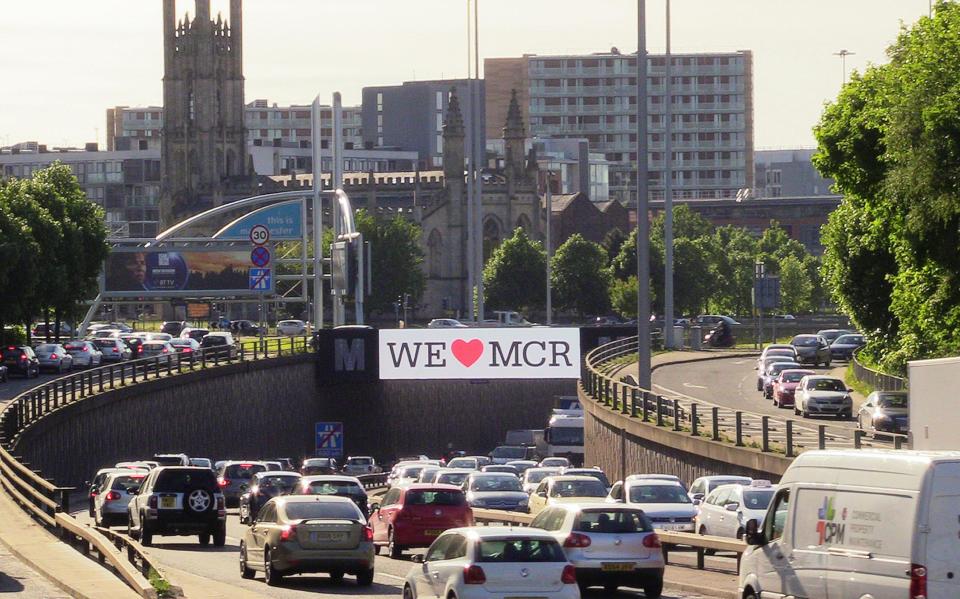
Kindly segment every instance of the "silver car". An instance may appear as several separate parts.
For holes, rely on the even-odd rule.
[[[132,355],[132,351],[126,343],[117,338],[94,339],[93,343],[102,353],[104,362],[121,362],[131,359]]]
[[[542,511],[532,522],[531,528],[543,529],[556,538],[563,548],[567,558],[575,567],[577,581],[581,589],[593,586],[602,586],[607,594],[613,594],[619,586],[642,588],[647,597],[659,597],[662,591],[664,563],[660,540],[651,521],[640,508],[605,503],[554,505]]]
[[[264,463],[251,461],[246,462],[236,461],[228,461],[223,464],[218,471],[217,481],[220,489],[224,496],[227,507],[239,507],[240,498],[248,489],[253,478],[256,473],[268,471],[267,467]]]
[[[833,377],[808,375],[803,378],[797,386],[794,409],[796,414],[805,417],[812,415],[832,415],[838,418],[848,420],[852,419],[852,399],[850,395],[851,391],[842,380]]]
[[[58,344],[41,344],[34,349],[35,353],[38,357],[41,370],[47,369],[62,373],[72,367],[73,363],[73,358],[63,346]]]
[[[91,341],[73,341],[63,346],[72,357],[74,367],[91,367],[101,365],[103,357],[102,353]]]
[[[463,484],[468,504],[472,507],[481,508],[525,512],[529,511],[529,496],[524,491],[516,474],[473,472]]]
[[[128,470],[124,472],[115,472],[108,474],[94,499],[94,519],[97,526],[105,527],[126,525],[127,521],[127,510],[129,502],[139,489],[148,474],[145,470]]]
[[[306,324],[300,320],[282,320],[277,323],[277,335],[286,335],[290,336],[305,335],[307,331]]]

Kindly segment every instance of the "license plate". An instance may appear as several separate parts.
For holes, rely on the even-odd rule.
[[[605,572],[628,572],[633,571],[634,567],[634,563],[630,562],[616,562],[614,563],[602,563],[601,570]]]
[[[347,540],[347,533],[343,532],[311,532],[311,542],[342,542]]]
[[[690,526],[686,524],[679,524],[673,523],[675,524],[667,524],[663,525],[663,529],[666,530],[677,531],[681,531]]]
[[[176,507],[176,497],[161,497],[160,507],[164,509],[172,509]]]
[[[444,531],[437,529],[428,529],[424,531],[424,535],[427,536],[439,536]]]

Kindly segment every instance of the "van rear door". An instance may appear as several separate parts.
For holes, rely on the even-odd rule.
[[[953,462],[935,464],[928,516],[928,532],[925,553],[920,554],[924,560],[918,563],[927,567],[927,587],[929,599],[942,599],[960,597],[960,463]]]

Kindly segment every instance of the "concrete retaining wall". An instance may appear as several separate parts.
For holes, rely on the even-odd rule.
[[[98,468],[123,460],[145,458],[159,452],[179,452],[216,459],[245,459],[311,456],[314,450],[314,423],[320,421],[344,422],[346,454],[368,454],[384,461],[408,454],[441,454],[450,443],[454,448],[486,453],[500,442],[509,428],[544,428],[556,395],[572,395],[576,389],[574,381],[391,381],[363,384],[325,386],[318,384],[313,356],[294,356],[259,362],[248,362],[190,373],[107,392],[73,404],[45,418],[22,435],[14,451],[26,462],[61,485],[76,485],[91,478]]]

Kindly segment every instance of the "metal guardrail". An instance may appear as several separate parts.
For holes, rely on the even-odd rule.
[[[858,356],[861,350],[858,349],[853,355],[852,363],[854,376],[868,385],[877,390],[884,391],[893,391],[906,390],[908,381],[906,379],[871,369],[860,362]]]
[[[311,352],[310,336],[273,339],[239,344],[235,355],[221,347],[204,348],[192,358],[184,358],[182,354],[158,356],[97,367],[55,379],[25,392],[11,400],[0,415],[0,486],[26,511],[62,539],[77,547],[85,554],[95,549],[101,564],[108,562],[132,589],[143,597],[155,598],[158,594],[145,579],[153,569],[163,579],[162,573],[143,551],[142,545],[122,535],[82,525],[70,515],[70,493],[74,488],[57,486],[9,452],[20,435],[43,418],[71,404],[104,392],[166,377],[230,364]],[[112,544],[126,552],[126,562],[111,548]],[[368,483],[374,487],[385,474],[372,476]]]
[[[584,374],[581,383],[586,394],[613,411],[684,434],[770,453],[780,453],[789,459],[808,449],[844,448],[874,446],[902,448],[907,441],[907,435],[883,433],[892,442],[864,441],[864,431],[800,420],[736,410],[706,401],[692,401],[686,397],[670,397],[640,388],[633,377],[617,377],[622,367],[636,361],[637,337],[631,337],[600,346],[587,354],[584,361]]]

